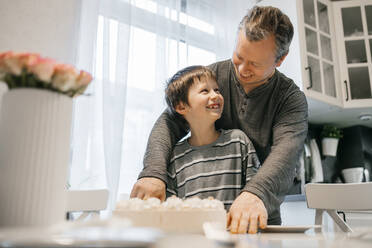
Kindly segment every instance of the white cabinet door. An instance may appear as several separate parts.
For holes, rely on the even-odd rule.
[[[340,56],[340,62],[341,80],[343,83],[344,107],[372,107],[372,66],[371,51],[372,45],[372,0],[354,0],[352,1],[342,1],[334,3],[335,20],[338,25],[336,25],[337,43]]]
[[[304,91],[307,96],[331,104],[341,106],[342,102],[341,90],[340,89],[336,47],[336,44],[334,39],[335,35],[332,9],[330,1],[326,0],[298,0],[298,29],[300,41],[302,40],[301,50],[303,67],[302,72],[305,84]]]

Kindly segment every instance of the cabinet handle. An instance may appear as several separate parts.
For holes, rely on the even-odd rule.
[[[307,88],[307,89],[311,89],[313,85],[312,78],[312,70],[310,66],[306,67],[305,66],[305,70],[309,70],[309,74],[310,84]]]
[[[344,84],[345,82],[346,92],[346,101],[348,101],[349,100],[349,96],[348,89],[347,81],[345,79]]]
[[[344,222],[346,222],[346,217],[345,212],[341,211],[337,211],[338,216],[339,215],[342,214]]]

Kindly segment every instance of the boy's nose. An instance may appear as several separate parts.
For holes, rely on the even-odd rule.
[[[219,94],[217,93],[213,90],[211,92],[211,98],[213,99],[217,98]]]

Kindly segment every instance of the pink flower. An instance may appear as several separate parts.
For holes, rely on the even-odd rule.
[[[86,86],[91,82],[93,78],[92,77],[89,73],[82,70],[81,69],[79,76],[78,76],[76,84],[77,88],[80,88]]]
[[[0,73],[4,73],[7,72],[7,68],[4,61],[4,56],[5,58],[6,53],[1,53],[0,56]]]
[[[27,68],[38,60],[39,56],[38,54],[28,53],[18,53],[8,52],[4,54],[3,55],[2,62],[6,72],[19,76],[21,73],[23,68]]]
[[[22,53],[18,54],[19,63],[21,64],[22,68],[26,68],[27,69],[32,65],[37,62],[40,58],[40,55],[35,53]]]
[[[74,88],[75,88],[76,81],[79,74],[77,70],[73,67],[69,65],[61,64],[57,64],[55,67],[54,74],[52,80],[52,86],[59,90],[63,92],[65,92]]]
[[[75,89],[75,93],[74,91],[73,96],[77,96],[82,94],[88,86],[91,81],[92,81],[92,77],[89,73],[82,70],[81,70],[76,82]]]
[[[9,72],[16,75],[20,75],[22,71],[22,65],[19,59],[19,55],[15,54],[14,55],[11,51],[4,56],[4,62],[6,67],[8,71]]]
[[[55,61],[51,59],[45,58],[39,58],[37,61],[29,66],[28,71],[33,74],[39,79],[42,81],[46,82],[50,82],[55,69]]]

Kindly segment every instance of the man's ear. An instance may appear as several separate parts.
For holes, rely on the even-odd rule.
[[[177,104],[175,108],[176,112],[181,115],[184,115],[186,113],[187,109],[187,104],[186,104],[182,102],[181,102]]]
[[[287,52],[286,54],[281,57],[278,61],[277,63],[276,61],[276,67],[279,67],[285,59],[288,54]]]

